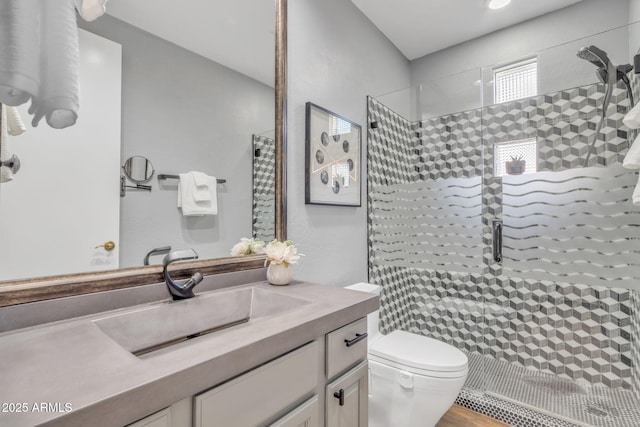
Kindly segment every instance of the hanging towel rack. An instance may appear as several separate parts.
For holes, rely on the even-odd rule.
[[[157,176],[158,180],[175,179],[179,179],[179,177],[178,175],[170,174],[158,174]],[[217,183],[219,184],[223,184],[226,183],[226,179],[217,179]]]

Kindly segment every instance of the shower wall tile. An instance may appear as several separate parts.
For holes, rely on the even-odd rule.
[[[530,138],[538,138],[538,171],[557,171],[586,166],[606,166],[622,161],[628,145],[628,129],[623,127],[622,120],[629,107],[626,91],[622,85],[614,89],[606,120],[599,134],[588,165],[584,165],[590,145],[593,141],[598,123],[601,119],[600,106],[605,87],[601,84],[575,88],[516,101],[493,105],[482,109],[483,136],[486,146],[493,152],[494,144]],[[485,158],[485,167],[490,175],[494,175],[493,158],[489,159]]]
[[[381,315],[385,333],[399,327],[434,337],[471,352],[573,380],[582,379],[592,384],[640,390],[640,374],[639,299],[636,293],[616,288],[578,283],[568,283],[504,275],[501,264],[493,262],[491,223],[503,217],[503,179],[494,175],[494,147],[496,143],[536,137],[539,155],[537,167],[539,171],[558,171],[581,167],[600,119],[599,107],[604,91],[603,85],[591,85],[403,125],[410,131],[402,130],[404,150],[387,141],[379,148],[380,136],[370,130],[369,134],[370,192],[384,192],[390,185],[415,181],[429,183],[442,179],[482,177],[482,267],[475,271],[455,271],[455,266],[434,269],[426,253],[424,266],[418,262],[409,267],[386,265],[375,252],[369,239],[370,280],[387,288]],[[618,87],[588,166],[610,166],[621,161],[635,133],[622,125],[622,118],[629,107],[624,91]],[[398,119],[381,104],[369,99],[370,108],[376,108],[376,117],[390,117],[397,123]],[[370,232],[380,233],[381,229],[371,226],[376,219],[370,198],[369,209]],[[635,78],[634,91],[639,94],[640,86]],[[390,160],[384,157],[393,150]]]
[[[371,196],[376,188],[417,181],[418,174],[415,166],[419,153],[415,148],[419,141],[419,123],[412,123],[402,117],[371,97],[367,97],[368,112],[367,139],[367,170],[368,176],[367,207],[369,231],[373,227],[373,204]],[[372,280],[375,265],[371,239],[368,239],[368,267],[370,280]]]
[[[631,366],[635,368],[632,371],[632,389],[637,396],[640,396],[640,292],[636,291],[631,291],[630,300],[631,311],[630,315],[631,325],[630,323],[631,355]]]
[[[421,334],[432,337],[469,352],[486,353],[487,347],[485,317],[483,299],[484,287],[481,275],[470,273],[461,273],[423,269],[415,269],[411,286],[411,332]]]
[[[420,180],[434,180],[452,178],[468,178],[482,175],[482,119],[480,110],[472,110],[464,112],[433,118],[422,122],[421,143],[419,147],[420,153],[419,162],[417,166]]]
[[[404,330],[410,330],[412,326],[411,308],[412,304],[411,292],[413,280],[413,273],[410,269],[399,267],[375,265],[370,271],[369,282],[382,286],[380,298],[380,323],[379,328],[381,332],[385,334],[397,329]]]
[[[370,185],[386,185],[412,182],[418,179],[418,175],[415,165],[418,154],[415,149],[418,140],[414,125],[410,122],[386,107],[372,97],[368,97],[368,118],[369,126],[367,126],[368,144],[368,177]],[[373,128],[371,123],[375,123],[377,127]]]
[[[633,351],[634,339],[631,335],[631,313],[634,309],[631,290],[541,281],[500,276],[492,283],[488,283],[483,275],[416,269],[411,276],[411,331],[435,338],[470,352],[477,352],[489,357],[574,380],[583,379],[592,384],[631,389],[632,384]]]

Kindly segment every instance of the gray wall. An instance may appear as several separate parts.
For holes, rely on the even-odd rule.
[[[288,107],[288,237],[299,244],[299,251],[307,255],[294,268],[295,278],[335,285],[342,285],[367,280],[366,144],[366,95],[393,92],[409,86],[409,64],[404,57],[361,13],[349,0],[297,0],[289,2],[288,63],[289,82]],[[362,126],[362,207],[344,207],[305,205],[305,104],[308,100],[350,119]]]
[[[594,44],[608,52],[610,58],[617,64],[630,62],[629,51],[629,30],[625,27],[629,22],[630,0],[586,0],[560,10],[420,58],[411,62],[411,86],[422,85],[421,108],[417,115],[423,118],[476,108],[493,103],[492,88],[489,82],[492,78],[492,68],[537,55],[539,64],[539,93],[546,93],[597,82],[593,65],[576,57],[577,50],[582,46]],[[484,90],[472,83],[482,80]]]
[[[252,134],[273,129],[274,105],[273,89],[250,78],[111,17],[106,15],[93,23],[81,25],[86,29],[123,45],[122,108],[122,160],[134,155],[143,155],[150,159],[157,173],[179,173],[194,170],[227,179],[227,185],[218,185],[218,215],[213,217],[183,217],[176,206],[177,180],[161,184],[155,177],[151,182],[153,192],[129,191],[121,201],[121,267],[140,265],[145,253],[155,247],[170,245],[177,249],[192,247],[204,258],[228,256],[230,248],[242,237],[250,237],[252,218]],[[151,260],[160,262],[160,257]]]
[[[633,58],[634,55],[640,51],[640,0],[629,0],[629,57]]]

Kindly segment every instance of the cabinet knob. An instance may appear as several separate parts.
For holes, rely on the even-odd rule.
[[[334,392],[333,396],[339,400],[339,406],[344,406],[344,400],[345,394],[344,389],[340,389],[339,392]]]

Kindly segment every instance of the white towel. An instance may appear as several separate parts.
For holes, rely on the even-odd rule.
[[[72,126],[76,122],[79,105],[78,92],[78,80],[77,76],[79,55],[78,32],[75,10],[73,0],[59,0],[55,1],[42,1],[40,52],[41,56],[40,79],[40,89],[37,95],[32,97],[32,103],[28,113],[35,115],[31,124],[35,127],[42,118],[46,117],[47,123],[53,128],[60,129]]]
[[[7,122],[7,126],[9,135],[16,136],[20,135],[26,131],[26,128],[22,120],[19,112],[17,108],[9,106],[6,109]]]
[[[8,135],[7,116],[6,111],[7,107],[3,104],[0,108],[0,160],[5,161],[10,159],[12,154],[9,149],[8,139]],[[10,182],[13,178],[13,174],[9,168],[3,165],[0,169],[0,183]]]
[[[623,167],[630,169],[640,169],[640,134],[633,142],[623,161]]]
[[[84,20],[88,22],[93,21],[104,14],[106,10],[105,3],[106,5],[107,0],[75,0],[76,8],[79,14]]]
[[[78,87],[77,80],[78,58],[78,34],[74,0],[45,1],[41,0],[0,0],[0,40],[4,44],[0,50],[0,103],[12,106],[21,105],[31,99],[30,114],[35,114],[32,123],[34,127],[45,116],[48,123],[52,128],[64,128],[76,123],[78,107]]]
[[[209,187],[211,183],[210,181],[210,177],[203,173],[199,172],[192,172],[193,179],[196,187],[193,195],[195,202],[206,202],[211,201],[212,197],[211,191]]]
[[[639,177],[638,183],[637,183],[632,195],[632,203],[637,206],[640,206],[640,174]]]
[[[207,176],[205,181],[210,200],[196,201],[196,193],[203,190],[198,187],[195,176],[197,176],[198,182],[203,182],[202,177],[197,175],[201,172],[193,172],[179,174],[180,179],[178,189],[178,207],[180,207],[184,216],[192,216],[217,215],[218,211],[217,202],[217,180],[215,177]]]
[[[39,24],[42,2],[38,0],[0,0],[0,40],[2,44],[0,51],[0,103],[12,106],[17,106],[25,103],[38,92],[40,81],[40,66]]]
[[[627,113],[623,119],[624,124],[631,129],[640,129],[640,103],[638,103]]]

